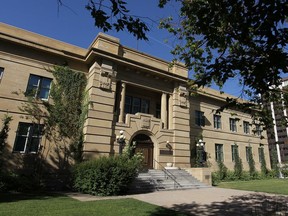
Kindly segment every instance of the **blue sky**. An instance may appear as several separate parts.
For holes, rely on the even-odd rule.
[[[94,26],[94,22],[85,6],[88,0],[62,0],[63,6],[58,7],[57,0],[5,0],[1,2],[0,15],[0,22],[8,24],[62,41],[88,49],[89,46],[100,31]],[[119,38],[122,45],[127,46],[165,60],[170,61],[174,58],[170,53],[173,44],[165,43],[165,39],[171,39],[171,36],[164,30],[158,29],[157,21],[162,18],[175,15],[177,12],[177,5],[170,5],[164,9],[157,8],[157,0],[128,0],[127,8],[130,9],[131,13],[142,17],[148,17],[147,22],[150,28],[148,35],[149,41],[138,41],[127,32],[118,32],[109,31],[108,34]],[[224,91],[237,96],[240,94],[240,90],[233,80],[225,85]],[[155,22],[149,20],[154,20]]]
[[[99,32],[99,30],[94,25],[93,19],[90,16],[89,11],[84,8],[88,0],[62,0],[65,5],[58,8],[57,0],[14,0],[12,1],[5,1],[1,2],[0,15],[0,21],[21,28],[72,44],[85,48],[87,48]],[[147,20],[147,22],[151,30],[148,34],[149,41],[138,41],[132,36],[125,32],[119,32],[119,33],[111,31],[106,33],[120,38],[121,44],[158,57],[169,61],[173,58],[170,54],[171,46],[162,42],[169,36],[164,30],[160,30],[157,28],[157,24]],[[131,13],[144,17],[148,17],[156,21],[165,16],[171,15],[173,10],[170,11],[157,8],[157,0],[147,0],[143,1],[137,0],[128,0],[127,8],[131,9]]]

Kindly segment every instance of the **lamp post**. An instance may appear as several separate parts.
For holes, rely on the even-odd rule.
[[[123,146],[125,145],[125,141],[126,137],[124,135],[124,131],[122,130],[120,130],[119,134],[121,135],[117,136],[116,137],[117,142],[119,145],[119,154],[122,154]]]
[[[203,140],[199,139],[196,145],[197,146],[197,150],[198,162],[199,162],[201,167],[204,167],[204,163],[206,160],[205,144],[205,142]]]

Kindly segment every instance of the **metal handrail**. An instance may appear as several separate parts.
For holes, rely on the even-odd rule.
[[[182,186],[177,182],[176,178],[177,180],[176,176],[175,176],[170,172],[166,169],[164,169],[166,168],[157,161],[158,160],[152,159],[159,165],[160,165],[160,166],[165,174],[165,178],[166,178],[166,174],[170,179],[172,179],[174,183],[174,189],[176,188],[176,184],[180,187]]]

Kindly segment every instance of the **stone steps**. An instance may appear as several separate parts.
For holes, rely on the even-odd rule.
[[[170,169],[165,172],[162,170],[157,170],[151,169],[146,172],[139,173],[138,177],[135,180],[132,184],[130,188],[129,193],[146,193],[155,191],[168,190],[178,190],[185,189],[209,187],[209,186],[205,184],[200,182],[190,174],[184,170],[178,169]]]

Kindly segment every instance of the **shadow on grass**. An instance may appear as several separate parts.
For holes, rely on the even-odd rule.
[[[14,202],[26,200],[47,200],[51,198],[61,197],[65,196],[63,194],[55,193],[48,193],[46,192],[42,193],[38,192],[32,193],[22,193],[14,192],[11,192],[7,193],[0,193],[0,203]]]
[[[173,208],[174,210],[188,213],[190,215],[214,215],[241,216],[245,215],[250,216],[269,215],[288,215],[288,196],[284,196],[259,194],[248,194],[250,195],[235,196],[226,201],[220,202],[214,202],[209,205],[200,205],[194,202],[190,204],[186,204],[174,205]]]
[[[199,204],[194,201],[190,203],[186,204],[180,204],[174,205],[169,209],[162,207],[158,207],[151,209],[147,210],[147,216],[159,216],[163,215],[180,216],[188,215],[197,216],[201,215],[228,216],[251,216],[268,215],[266,216],[275,215],[288,215],[288,196],[274,195],[270,195],[259,193],[252,193],[248,195],[235,196],[225,201],[220,202],[216,201],[205,205]],[[65,197],[65,195],[58,193],[45,193],[41,194],[37,193],[26,194],[20,193],[0,193],[0,203],[4,203],[21,201],[26,200],[47,200],[59,197]],[[132,208],[138,208],[139,206],[137,205]],[[144,208],[141,204],[140,208]],[[127,203],[128,202],[131,204],[128,199]]]
[[[147,212],[147,215],[152,216],[188,216],[191,214],[187,213],[186,213],[182,211],[182,212],[175,210],[167,209],[163,207],[159,207],[157,208],[152,212]]]

